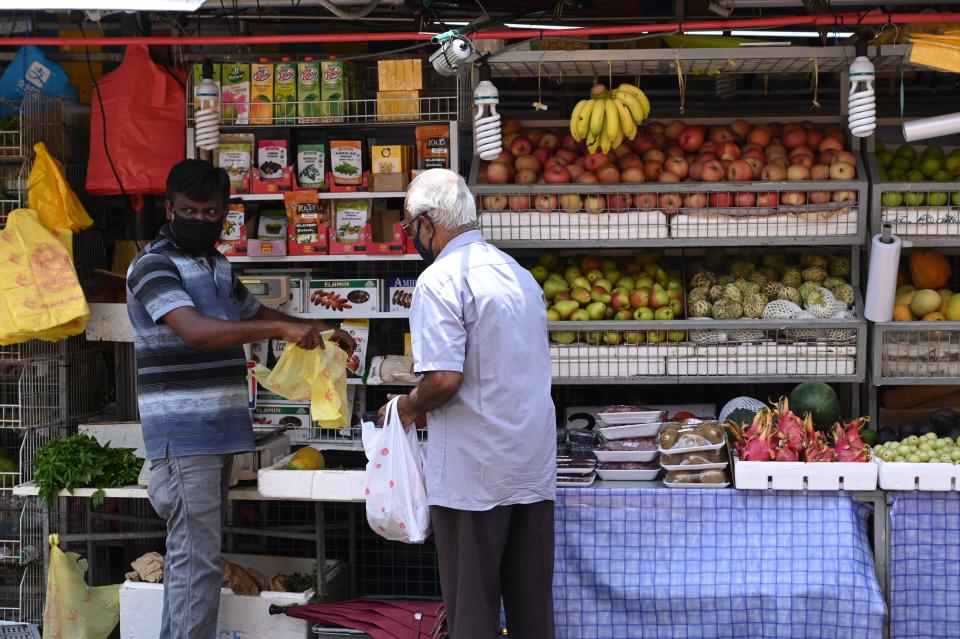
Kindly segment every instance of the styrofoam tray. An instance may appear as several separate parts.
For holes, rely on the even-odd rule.
[[[863,463],[857,462],[822,462],[818,463],[796,462],[744,462],[734,456],[734,473],[735,485],[737,489],[782,490],[829,490],[868,491],[877,489],[878,465],[872,461]]]
[[[565,477],[563,476],[558,476],[556,486],[558,487],[562,487],[585,488],[591,486],[594,482],[596,478],[596,474],[594,473],[587,476],[590,480],[587,482],[574,482],[564,481]]]
[[[624,425],[597,427],[600,434],[608,440],[615,440],[639,437],[651,437],[657,435],[662,426],[662,422],[653,422],[644,424],[636,424],[632,423]]]
[[[661,465],[664,470],[669,471],[695,471],[704,470],[723,469],[727,468],[728,462],[711,463],[695,465],[667,465],[663,464],[661,459]]]
[[[693,489],[720,489],[730,486],[730,482],[720,483],[670,483],[664,482],[664,485],[670,488]]]
[[[648,481],[656,479],[660,472],[660,468],[649,470],[604,469],[597,468],[597,473],[603,481]]]
[[[664,415],[664,411],[660,410],[644,410],[642,411],[598,413],[598,417],[609,426],[638,425],[656,423],[660,423]]]
[[[611,451],[595,450],[594,454],[600,462],[646,462],[653,461],[659,454],[658,450],[640,451]]]
[[[576,475],[581,476],[590,474],[595,471],[595,466],[587,467],[562,468],[558,466],[556,472],[557,475]]]
[[[666,449],[659,448],[658,451],[661,455],[680,454],[709,451],[714,451],[722,449],[726,444],[726,439],[718,444],[712,444],[704,446],[696,447]]]
[[[886,462],[877,458],[879,487],[884,490],[907,491],[960,491],[960,465],[943,463],[928,463]]]
[[[259,470],[257,476],[257,487],[262,497],[327,501],[365,501],[366,470],[325,470],[321,471],[287,470],[285,468],[292,455],[280,460],[270,468]]]

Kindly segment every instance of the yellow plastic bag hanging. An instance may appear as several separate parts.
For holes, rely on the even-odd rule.
[[[347,403],[346,369],[347,355],[338,345],[329,341],[333,331],[323,333],[324,349],[304,350],[295,345],[288,345],[272,371],[259,364],[255,371],[259,385],[287,399],[297,401],[311,400],[311,416],[317,425],[324,428],[337,428],[349,425],[350,412]]]
[[[18,343],[34,339],[56,340],[83,332],[89,315],[89,309],[69,255],[57,238],[39,222],[37,212],[27,209],[17,209],[10,213],[6,227],[0,231],[0,345]]]
[[[59,535],[50,535],[49,540],[51,555],[47,582],[46,601],[43,617],[43,639],[107,639],[119,622],[119,584],[96,587],[91,587],[86,584],[84,577],[87,570],[87,560],[72,552],[64,553],[59,547]]]
[[[60,163],[51,156],[42,142],[34,144],[35,158],[28,179],[28,206],[37,212],[41,223],[48,229],[77,231],[91,227],[93,221],[64,177]]]

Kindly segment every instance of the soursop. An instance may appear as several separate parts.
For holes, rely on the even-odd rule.
[[[735,278],[729,275],[725,275],[718,278],[717,283],[722,286],[726,286],[735,282]]]
[[[713,278],[711,274],[706,271],[698,271],[691,277],[690,286],[694,288],[704,287],[709,288],[713,283]]]
[[[770,254],[763,257],[763,266],[778,272],[783,270],[787,264],[787,256],[782,254]]]
[[[798,289],[794,287],[783,287],[781,292],[780,299],[786,300],[799,305],[802,301],[802,297]]]
[[[829,265],[829,271],[832,276],[840,278],[846,278],[851,276],[851,261],[849,257],[839,256],[831,259]]]
[[[699,317],[712,317],[713,306],[710,302],[704,299],[689,302],[689,315],[694,318]]]
[[[704,264],[708,270],[715,272],[720,271],[726,262],[727,257],[725,251],[719,248],[710,248],[707,252],[704,258]]]
[[[855,299],[855,295],[853,287],[847,283],[842,283],[831,291],[835,298],[848,306],[853,306]]]
[[[735,284],[731,284],[724,287],[722,298],[737,302],[741,302],[743,298],[743,294],[739,288]]]
[[[751,318],[761,318],[765,307],[766,307],[767,301],[763,295],[759,293],[752,293],[745,296],[742,305],[742,309],[744,317]]]
[[[824,281],[827,277],[827,273],[825,269],[819,266],[813,266],[805,269],[802,273],[802,279],[806,282],[814,282],[819,283]]]
[[[784,269],[781,279],[781,281],[784,285],[796,287],[800,286],[803,282],[802,272],[799,268],[793,267],[788,267]]]
[[[829,258],[821,254],[808,252],[801,255],[801,265],[805,268],[817,267],[826,270],[829,265]]]
[[[710,287],[708,294],[710,302],[715,303],[721,299],[724,295],[725,287],[718,284]]]
[[[710,297],[710,289],[706,287],[698,287],[692,289],[689,293],[687,297],[688,302],[695,302],[700,300],[709,301]]]
[[[761,270],[751,272],[748,278],[748,281],[756,284],[760,287],[765,286],[768,282],[770,278]]]
[[[729,271],[730,275],[736,279],[746,279],[756,268],[753,263],[745,260],[738,260],[731,263]]]
[[[713,305],[713,318],[719,320],[732,320],[741,318],[743,313],[742,307],[740,303],[726,298],[723,298]]]

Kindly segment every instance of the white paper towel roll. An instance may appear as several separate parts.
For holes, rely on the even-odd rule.
[[[897,281],[902,243],[899,237],[891,235],[889,244],[883,241],[882,236],[878,234],[873,237],[868,272],[868,281],[865,304],[865,317],[869,320],[875,322],[886,322],[891,321],[896,293]]]

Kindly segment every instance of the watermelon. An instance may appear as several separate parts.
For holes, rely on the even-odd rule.
[[[751,424],[757,411],[752,410],[745,408],[738,408],[731,413],[727,418],[727,422],[732,422],[739,426],[745,424]]]
[[[833,389],[827,384],[820,382],[806,382],[797,386],[789,395],[789,406],[791,411],[800,417],[804,417],[806,413],[810,413],[815,427],[818,431],[828,432],[836,422],[841,421],[841,414],[839,398]]]

